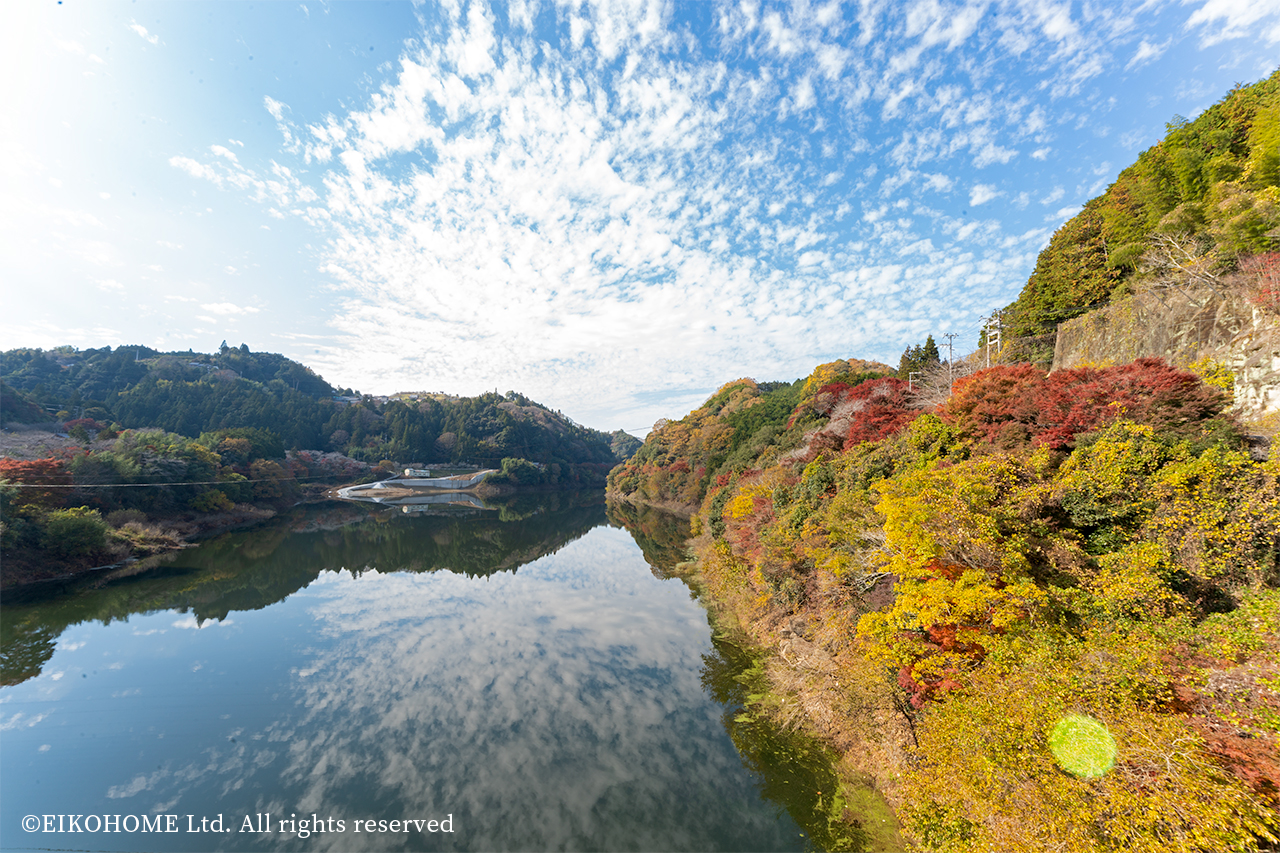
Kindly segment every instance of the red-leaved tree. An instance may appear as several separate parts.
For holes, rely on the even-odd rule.
[[[44,486],[65,486],[73,483],[72,475],[64,466],[62,460],[50,458],[35,460],[18,460],[5,458],[0,460],[0,480],[22,485],[11,499],[11,505],[16,508],[23,507],[55,508],[64,505],[68,494],[71,490],[64,488],[40,488]]]
[[[921,413],[910,392],[908,383],[896,378],[884,378],[865,382],[853,389],[845,399],[847,403],[861,404],[860,408],[854,413],[845,437],[845,448],[864,442],[877,441],[895,434],[903,429]]]
[[[1087,368],[1060,371],[1050,375],[1038,397],[1042,430],[1035,440],[1035,444],[1045,444],[1054,449],[1065,449],[1073,445],[1077,435],[1098,429],[1110,422],[1123,418],[1150,426],[1157,431],[1177,435],[1192,435],[1204,421],[1222,414],[1229,402],[1222,391],[1205,383],[1195,374],[1174,368],[1158,358],[1142,358],[1128,364],[1101,369]]]
[[[1226,396],[1191,373],[1172,367],[1159,358],[1142,358],[1125,365],[1103,368],[1079,368],[1059,371],[1049,375],[1031,365],[998,366],[958,380],[952,399],[943,407],[942,417],[979,443],[1005,450],[1030,443],[1061,450],[1073,447],[1076,437],[1122,418],[1149,425],[1161,433],[1190,436],[1196,434],[1205,421],[1222,414],[1228,403]]]

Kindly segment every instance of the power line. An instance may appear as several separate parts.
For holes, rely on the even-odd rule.
[[[333,475],[311,475],[311,476],[287,478],[269,478],[247,479],[230,481],[226,480],[218,481],[184,481],[164,483],[80,484],[42,484],[4,483],[4,487],[21,488],[56,488],[79,489],[104,488],[157,487],[163,487],[183,485],[236,485],[244,483],[271,482],[283,482],[334,478]]]

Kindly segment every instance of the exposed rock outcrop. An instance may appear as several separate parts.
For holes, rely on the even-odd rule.
[[[1280,413],[1280,317],[1255,306],[1241,293],[1200,287],[1176,291],[1145,291],[1059,325],[1052,370],[1089,365],[1100,366],[1126,363],[1140,357],[1159,357],[1181,368],[1206,357],[1232,369],[1236,409],[1242,415],[1253,418]]]

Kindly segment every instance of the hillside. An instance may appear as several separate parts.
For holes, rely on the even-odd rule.
[[[746,380],[729,383],[689,417],[657,427],[634,457],[609,475],[612,500],[681,506],[691,514],[699,582],[720,619],[766,651],[773,694],[754,697],[759,710],[812,730],[840,751],[846,772],[876,779],[921,850],[1039,850],[1051,835],[1063,850],[1257,849],[1280,832],[1280,460],[1255,461],[1247,452],[1223,391],[1155,359],[1111,367],[1046,372],[1031,364],[997,366],[962,378],[947,403],[930,408],[898,378],[844,374],[827,364],[794,385],[771,388]],[[1091,732],[1102,759],[1086,766],[1079,732]]]
[[[1144,289],[1159,289],[1176,299],[1187,282],[1228,288],[1232,273],[1245,272],[1234,284],[1267,301],[1266,287],[1249,271],[1250,258],[1280,249],[1280,75],[1279,71],[1254,85],[1238,86],[1192,121],[1176,116],[1168,123],[1166,136],[1120,173],[1115,182],[1054,234],[1017,300],[1002,312],[1005,363],[1030,361],[1047,366],[1052,361],[1056,329],[1060,323]]]
[[[214,353],[162,352],[138,346],[81,350],[65,347],[52,350],[14,349],[0,354],[6,422],[80,422],[87,431],[153,428],[191,438],[220,430],[249,428],[270,431],[285,448],[331,450],[368,462],[469,463],[497,467],[509,456],[558,468],[557,479],[583,483],[601,480],[608,467],[623,457],[613,452],[617,437],[584,427],[514,392],[469,398],[440,395],[400,395],[385,399],[355,396],[348,388],[342,394],[309,368],[277,354],[252,352],[243,345]],[[623,441],[618,452],[631,450]]]
[[[894,372],[888,365],[851,359],[822,365],[809,377],[792,383],[776,382],[758,383],[748,377],[724,385],[698,409],[679,421],[659,421],[638,451],[609,474],[610,493],[688,512],[699,504],[713,481],[720,484],[758,461],[760,454],[768,450],[778,453],[794,448],[811,424],[831,421],[833,391],[870,379],[884,379]],[[844,436],[810,440],[843,442]],[[892,380],[892,387],[907,384]]]

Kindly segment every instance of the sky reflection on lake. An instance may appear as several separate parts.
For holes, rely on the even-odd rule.
[[[109,624],[81,623],[68,628],[39,676],[0,692],[4,755],[0,835],[4,848],[85,846],[107,849],[687,849],[802,849],[800,829],[775,805],[764,801],[723,728],[724,707],[709,699],[700,683],[704,655],[712,652],[706,616],[680,581],[656,579],[628,533],[598,526],[576,541],[515,571],[475,577],[449,572],[324,572],[304,589],[263,609],[234,611],[221,623],[171,611],[137,615]],[[22,814],[111,812],[225,815],[230,830],[255,813],[341,818],[349,831],[297,837],[256,833],[90,836],[25,835],[17,829]],[[358,835],[351,831],[354,819],[440,818],[453,814],[453,835]]]

